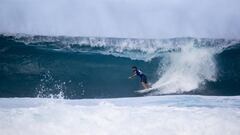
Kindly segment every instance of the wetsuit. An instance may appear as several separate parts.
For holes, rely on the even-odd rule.
[[[137,69],[138,70],[134,70],[136,71],[136,75],[140,77],[141,80],[139,81],[142,82],[147,83],[147,78],[143,73],[143,72]]]

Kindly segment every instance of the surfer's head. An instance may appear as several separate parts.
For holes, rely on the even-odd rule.
[[[137,67],[136,66],[132,66],[132,71],[136,71],[137,69]]]

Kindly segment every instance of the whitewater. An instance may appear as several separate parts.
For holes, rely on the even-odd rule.
[[[99,99],[68,100],[60,99],[28,98],[0,98],[0,130],[2,135],[43,135],[68,135],[70,134],[75,135],[79,134],[88,135],[109,135],[113,134],[120,135],[149,135],[155,134],[178,135],[239,135],[240,131],[239,127],[240,121],[240,96],[226,97],[185,96],[180,96],[145,97],[133,98]]]

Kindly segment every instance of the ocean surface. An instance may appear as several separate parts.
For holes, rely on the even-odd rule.
[[[240,94],[240,40],[232,39],[209,39],[185,38],[159,39],[132,39],[110,38],[80,37],[52,36],[38,36],[19,34],[1,34],[0,39],[0,97],[40,97],[59,96],[60,93],[65,98],[69,99],[90,98],[136,97],[141,95],[135,93],[134,91],[142,89],[139,78],[129,80],[128,78],[131,74],[131,67],[134,65],[141,69],[147,77],[150,84],[159,91],[150,94],[153,95],[180,94],[232,96]]]
[[[0,34],[0,134],[7,135],[92,135],[119,135],[151,135],[155,134],[176,135],[240,135],[240,39],[214,39],[189,37],[165,39],[136,39],[92,37],[47,36],[20,34]],[[136,66],[144,72],[149,82],[155,90],[145,94],[139,94],[134,91],[142,89],[140,78],[128,79],[131,74],[131,66]]]
[[[48,135],[97,135],[110,135],[114,134],[119,135],[151,135],[155,134],[176,135],[239,135],[240,131],[239,124],[240,126],[240,96],[232,96],[228,97],[216,96],[212,96],[180,95],[173,95],[169,96],[152,96],[133,98],[96,99],[71,100],[43,98],[0,98],[0,130],[2,135]]]

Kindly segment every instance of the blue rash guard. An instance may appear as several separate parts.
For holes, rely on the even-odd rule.
[[[137,69],[138,70],[134,70],[136,71],[136,75],[140,77],[141,80],[139,81],[142,82],[147,83],[147,78],[143,73],[141,70]]]

